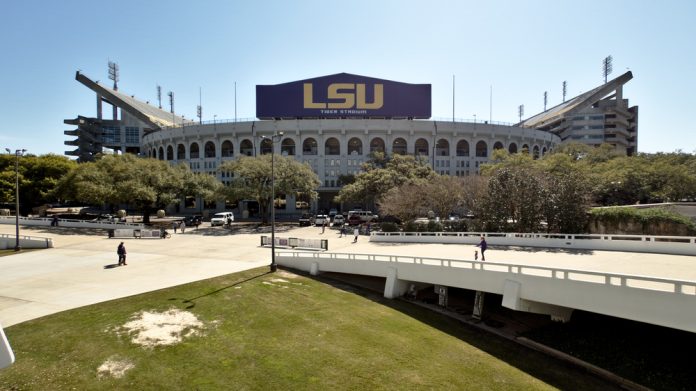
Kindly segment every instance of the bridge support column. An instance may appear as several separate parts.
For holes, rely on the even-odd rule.
[[[310,275],[317,276],[319,273],[319,266],[318,262],[313,262],[310,267]]]
[[[397,268],[387,268],[387,273],[384,293],[384,297],[389,299],[393,299],[402,295],[407,291],[407,282],[397,279]]]
[[[502,306],[515,310],[549,315],[553,321],[568,322],[574,309],[571,308],[544,303],[523,299],[521,296],[521,283],[510,280],[505,281]]]
[[[483,308],[485,293],[481,291],[476,291],[474,306],[473,310],[472,317],[480,320],[482,317]]]

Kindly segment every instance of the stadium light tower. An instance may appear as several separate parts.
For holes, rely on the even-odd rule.
[[[524,105],[520,105],[518,108],[519,120],[520,123],[523,121],[521,120],[524,114]]]
[[[19,174],[18,167],[19,159],[26,151],[26,149],[16,149],[15,152],[15,172],[16,176],[15,187],[15,205],[16,227],[16,244],[14,250],[19,252],[21,249],[19,235]],[[9,153],[13,152],[8,148],[4,149]]]
[[[113,87],[114,91],[118,91],[118,84],[117,84],[120,79],[119,74],[119,67],[117,63],[108,60],[108,76],[110,80],[113,80]],[[113,120],[118,120],[118,110],[117,106],[112,104],[112,114]]]
[[[566,99],[567,89],[567,82],[565,81],[563,81],[562,86],[562,91],[563,101],[564,103]]]
[[[159,109],[162,109],[161,90],[161,86],[157,85],[157,96]]]
[[[611,55],[608,55],[603,61],[603,69],[604,81],[606,84],[608,75],[612,73],[613,70],[612,61],[613,60]]]

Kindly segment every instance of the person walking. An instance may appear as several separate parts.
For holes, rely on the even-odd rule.
[[[487,248],[487,243],[483,235],[482,237],[481,235],[480,242],[476,247],[480,247],[481,251],[481,260],[484,261],[485,261],[485,252]]]
[[[175,234],[177,233],[178,224],[176,221],[172,223],[172,227]]]
[[[360,226],[358,225],[356,225],[354,229],[354,239],[353,243],[356,243],[358,239],[360,232]]]
[[[346,225],[344,224],[343,224],[340,229],[340,233],[339,238],[347,235]]]
[[[126,260],[126,256],[127,252],[125,247],[124,242],[121,242],[118,247],[117,249],[118,259],[118,264],[119,266],[123,265],[127,265]]]
[[[322,223],[322,229],[321,234],[323,234],[325,230],[325,228],[327,224],[326,219],[327,221],[327,217],[325,217]]]

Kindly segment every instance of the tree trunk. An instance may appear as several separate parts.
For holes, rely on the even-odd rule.
[[[268,200],[264,199],[260,199],[258,200],[257,200],[259,204],[259,212],[262,219],[262,224],[268,224],[269,218],[269,213],[270,211],[268,207]]]
[[[150,211],[150,207],[146,206],[144,207],[143,208],[143,224],[150,224],[150,216],[151,212]]]

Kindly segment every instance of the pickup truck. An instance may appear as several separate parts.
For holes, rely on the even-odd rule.
[[[299,219],[299,226],[309,226],[313,225],[314,221],[314,217],[310,214],[306,213],[304,215],[303,213]]]

